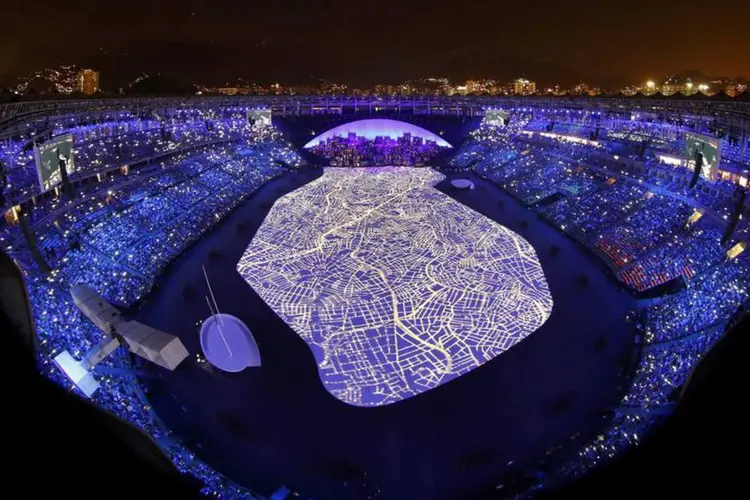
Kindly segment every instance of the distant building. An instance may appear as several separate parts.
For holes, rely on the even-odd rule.
[[[466,93],[473,94],[497,95],[503,92],[502,90],[495,80],[489,79],[479,79],[475,80],[467,80],[465,86]]]
[[[99,72],[91,69],[84,69],[78,72],[78,90],[86,95],[92,95],[99,91]]]
[[[406,82],[406,84],[413,88],[413,93],[420,95],[450,95],[456,93],[456,89],[452,88],[448,78],[436,78],[432,77],[430,78],[425,78],[413,81]]]
[[[519,78],[510,84],[509,93],[516,95],[530,95],[536,93],[536,82],[523,78]]]
[[[665,84],[661,86],[661,93],[668,96],[682,91],[684,85],[680,84],[673,84],[669,83],[671,84]]]
[[[31,91],[44,94],[49,93],[70,94],[78,89],[78,71],[76,67],[71,65],[64,65],[53,68],[47,68],[36,71],[20,78],[15,88],[17,92],[24,93]]]
[[[671,95],[679,93],[686,95],[691,95],[700,92],[704,94],[709,94],[710,92],[711,86],[704,82],[695,82],[688,78],[681,78],[674,76],[669,76],[660,87],[656,87],[652,86],[652,90],[659,91],[664,95]]]
[[[342,95],[346,94],[348,90],[348,86],[344,84],[340,84],[336,83],[326,80],[322,80],[320,84],[320,88],[315,90],[324,95]]]
[[[591,87],[587,84],[583,82],[581,82],[575,86],[570,92],[571,95],[577,96],[581,96],[587,94],[591,91]]]
[[[387,84],[377,84],[374,89],[374,93],[380,95],[393,95],[401,92],[401,87],[408,88],[406,85],[397,87],[398,86]],[[406,93],[405,91],[401,93]]]
[[[724,91],[728,96],[734,97],[744,92],[747,88],[747,86],[736,83],[730,83],[725,86]]]

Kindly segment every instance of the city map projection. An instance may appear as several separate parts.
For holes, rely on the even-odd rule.
[[[444,176],[428,168],[327,168],[322,177],[277,200],[236,267],[241,275],[272,309],[301,336],[313,352],[324,387],[339,400],[355,406],[380,406],[410,398],[458,377],[496,357],[538,329],[549,317],[553,303],[541,266],[531,245],[518,235],[433,188]]]

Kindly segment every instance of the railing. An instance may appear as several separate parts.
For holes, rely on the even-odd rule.
[[[104,109],[150,109],[163,107],[176,108],[185,106],[196,107],[220,107],[227,106],[287,108],[291,109],[314,106],[323,109],[375,106],[389,108],[413,108],[440,109],[448,107],[470,110],[481,110],[489,106],[543,108],[547,106],[577,108],[599,107],[616,111],[641,110],[649,112],[672,111],[684,113],[689,112],[714,116],[718,112],[736,116],[750,123],[750,101],[737,99],[730,101],[713,100],[709,97],[694,96],[687,99],[619,97],[525,96],[430,96],[426,97],[406,96],[301,96],[201,96],[86,99],[82,100],[72,99],[29,101],[0,105],[0,127],[7,122],[21,117],[56,112],[94,111]]]
[[[124,167],[132,167],[141,164],[151,162],[158,159],[170,157],[178,154],[197,149],[214,146],[220,144],[229,143],[241,139],[239,135],[228,137],[180,147],[172,150],[155,153],[150,155],[133,158],[113,164],[104,165],[99,168],[81,173],[74,173],[71,177],[70,182],[74,185],[80,184],[97,176],[118,170]],[[37,197],[42,196],[50,191],[45,192],[37,192],[22,196],[8,196],[5,205],[0,206],[0,208],[24,204]]]

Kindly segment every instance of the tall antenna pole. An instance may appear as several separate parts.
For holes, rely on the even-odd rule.
[[[217,328],[221,337],[230,356],[233,357],[233,354],[224,334],[219,321],[217,321]],[[210,301],[209,300],[208,296],[205,296],[207,304],[208,304],[211,314],[216,316],[220,318],[220,316],[214,314],[214,310]]]
[[[223,326],[223,320],[221,317],[216,300],[209,281],[205,267],[205,266],[202,265],[202,269],[214,306],[217,315],[221,321]]]
[[[211,298],[210,302],[208,296],[205,297],[211,313],[216,315],[217,321],[217,327],[227,350],[232,357],[233,355],[225,336],[221,327],[224,325],[223,317],[222,317],[218,308],[218,304],[216,300],[204,265],[202,265],[203,274],[207,284]],[[211,301],[213,301],[213,308],[211,302]]]

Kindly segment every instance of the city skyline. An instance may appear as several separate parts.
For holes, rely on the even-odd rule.
[[[74,95],[82,96],[143,95],[300,95],[353,95],[358,94],[401,95],[575,95],[656,94],[668,96],[678,93],[691,95],[699,92],[709,96],[719,93],[725,93],[732,97],[742,94],[750,87],[750,80],[742,77],[709,76],[697,70],[691,70],[616,87],[602,87],[593,82],[580,81],[574,85],[539,85],[534,79],[518,78],[508,81],[484,78],[455,81],[439,77],[429,77],[392,84],[383,82],[367,88],[355,88],[343,83],[337,83],[322,79],[304,84],[275,84],[262,85],[239,78],[222,84],[212,86],[163,76],[159,73],[152,75],[142,73],[122,87],[115,89],[99,86],[99,71],[74,65],[63,65],[55,68],[43,68],[8,82],[0,82],[0,90],[17,98],[27,95],[33,96]]]
[[[506,80],[526,75],[543,85],[573,85],[583,80],[604,87],[617,87],[696,68],[711,76],[750,77],[750,65],[743,54],[750,53],[750,34],[741,24],[750,14],[750,6],[740,5],[731,10],[711,12],[707,23],[698,26],[692,2],[632,2],[627,8],[607,4],[596,9],[575,5],[558,5],[544,0],[535,3],[533,11],[524,5],[482,6],[470,0],[457,5],[443,1],[403,3],[365,1],[343,6],[331,1],[305,2],[254,2],[252,6],[230,0],[209,6],[196,2],[132,2],[119,7],[75,0],[64,5],[42,0],[31,6],[18,1],[5,8],[8,29],[0,36],[0,76],[18,77],[43,67],[54,67],[67,62],[102,71],[102,87],[113,90],[123,86],[143,72],[172,75],[207,85],[217,85],[240,78],[263,85],[278,81],[298,85],[326,79],[358,87],[370,87],[380,83],[394,83],[431,76],[442,76],[455,80],[490,78]]]

